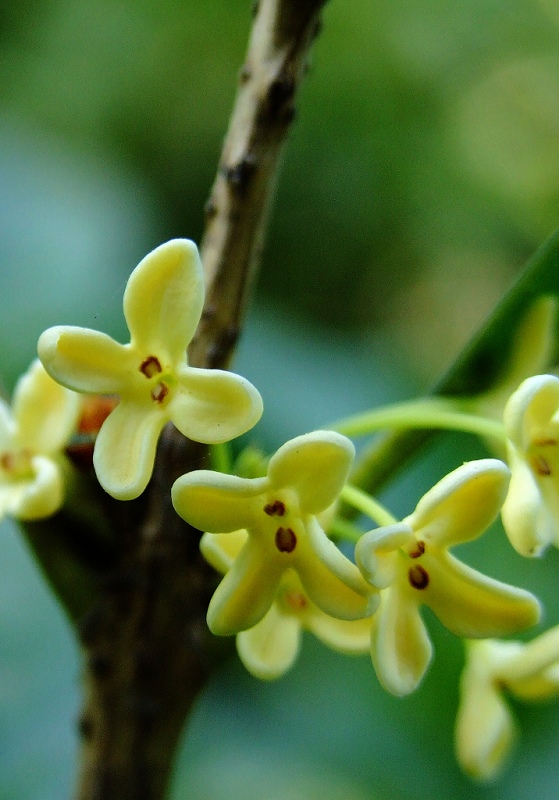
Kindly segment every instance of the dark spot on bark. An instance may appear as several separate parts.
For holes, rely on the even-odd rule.
[[[93,653],[88,660],[88,667],[91,673],[99,680],[104,680],[108,678],[112,672],[113,666],[112,660],[106,654],[100,653]]]
[[[214,218],[218,211],[217,205],[213,201],[210,197],[206,203],[204,207],[204,211],[206,222],[207,222]]]
[[[233,190],[239,194],[244,194],[247,190],[253,176],[257,168],[257,161],[255,156],[249,153],[242,158],[239,162],[231,166],[223,166],[222,171],[227,181]]]
[[[78,719],[78,730],[79,734],[85,741],[89,741],[93,738],[94,726],[93,721],[90,715],[84,712]]]

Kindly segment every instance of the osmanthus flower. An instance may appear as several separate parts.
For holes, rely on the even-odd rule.
[[[513,546],[523,556],[538,556],[550,543],[559,546],[559,378],[552,375],[539,375],[526,379],[509,399],[504,414],[504,423],[508,439],[508,460],[512,475],[509,492],[502,510],[503,525]]]
[[[306,593],[296,572],[290,568],[282,576],[274,601],[262,619],[251,628],[240,632],[236,636],[236,644],[239,657],[249,672],[258,678],[271,680],[281,677],[293,666],[300,648],[303,630],[309,631],[326,645],[348,655],[364,654],[369,650],[371,617],[355,620],[340,620],[325,613],[312,602]],[[205,533],[200,542],[200,548],[206,559],[218,572],[227,573],[247,541],[249,535],[245,529],[229,533],[215,534]]]
[[[375,529],[363,535],[356,545],[356,562],[369,584],[381,590],[381,606],[372,620],[371,655],[380,682],[394,695],[404,695],[414,690],[424,675],[431,658],[432,646],[420,612],[421,605],[427,605],[450,631],[461,637],[480,638],[509,634],[534,624],[539,618],[540,608],[537,599],[526,591],[498,582],[463,564],[448,552],[450,547],[476,538],[496,519],[507,491],[509,471],[505,464],[494,458],[466,463],[446,476],[421,499],[414,512],[400,523]]]
[[[552,698],[559,694],[559,625],[528,643],[488,640],[467,642],[467,658],[460,685],[460,701],[455,730],[455,745],[458,761],[465,772],[478,779],[490,780],[496,776],[504,765],[517,735],[517,726],[505,695],[525,701],[537,701]]]
[[[50,516],[60,508],[64,500],[63,451],[76,425],[79,412],[80,397],[59,385],[48,376],[39,361],[35,360],[25,374],[19,379],[14,392],[11,409],[4,401],[0,400],[0,516],[9,515],[22,520],[32,520]]]
[[[158,437],[164,425],[170,420],[186,438],[216,445],[243,434],[257,422],[262,412],[262,400],[257,390],[245,379],[226,371],[192,368],[186,361],[186,348],[193,337],[202,312],[204,296],[203,272],[196,245],[189,240],[174,239],[156,248],[143,259],[130,276],[124,294],[124,313],[131,337],[130,344],[120,344],[106,334],[78,327],[53,327],[42,333],[38,345],[39,355],[47,371],[59,383],[78,392],[117,395],[120,401],[103,423],[96,440],[93,460],[98,480],[106,491],[117,499],[133,499],[143,492],[151,476]]]
[[[378,593],[368,586],[355,566],[327,536],[316,517],[337,499],[346,480],[354,455],[353,445],[345,436],[327,431],[318,431],[294,438],[282,446],[270,459],[267,476],[259,478],[246,478],[203,470],[191,472],[179,478],[172,488],[173,504],[179,515],[189,523],[202,531],[229,534],[242,528],[248,531],[247,540],[214,594],[209,606],[207,618],[211,632],[220,635],[232,635],[255,626],[266,614],[274,602],[284,575],[290,568],[296,572],[307,596],[325,613],[341,619],[359,619],[370,615],[378,603]]]

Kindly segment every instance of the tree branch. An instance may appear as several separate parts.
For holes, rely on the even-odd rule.
[[[109,566],[97,575],[96,598],[79,624],[85,660],[86,700],[80,721],[83,749],[78,800],[161,800],[166,794],[174,750],[196,694],[232,645],[210,635],[204,620],[207,606],[218,579],[198,551],[200,533],[187,526],[171,508],[170,487],[178,475],[206,464],[207,448],[185,440],[174,427],[168,425],[161,439],[152,481],[141,499],[128,503],[109,502],[106,508],[118,543]],[[207,225],[201,249],[207,284],[206,308],[188,359],[193,366],[222,367],[230,363],[261,253],[263,238],[281,154],[293,118],[295,97],[304,73],[308,51],[318,30],[318,17],[325,0],[261,0],[257,7],[246,60],[240,76],[240,86],[207,210]]]

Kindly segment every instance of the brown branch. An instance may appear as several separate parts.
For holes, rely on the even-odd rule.
[[[232,644],[210,636],[205,623],[206,608],[218,578],[202,559],[198,546],[200,533],[188,527],[173,511],[170,501],[170,486],[180,474],[205,465],[206,448],[183,439],[171,425],[161,439],[152,482],[142,497],[131,503],[106,502],[118,543],[109,568],[98,575],[96,597],[80,624],[85,663],[86,700],[79,724],[84,748],[77,800],[161,800],[166,794],[174,751],[195,696]],[[296,93],[304,73],[307,53],[318,28],[318,16],[325,0],[261,0],[258,6],[234,111],[207,210],[207,228],[202,247],[207,287],[207,303],[199,332],[189,354],[194,366],[215,367],[229,364],[261,253],[264,231],[282,149],[293,117]]]

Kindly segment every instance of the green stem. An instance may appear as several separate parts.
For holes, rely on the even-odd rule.
[[[381,407],[341,420],[330,427],[347,436],[358,437],[386,429],[442,429],[463,431],[504,441],[506,437],[504,427],[501,422],[472,414],[465,411],[467,401],[447,398],[428,397]]]
[[[341,539],[355,543],[362,537],[362,531],[361,531],[351,523],[337,516],[328,528],[328,534],[334,538]]]
[[[346,484],[343,489],[340,496],[344,501],[373,520],[380,526],[392,525],[397,523],[397,519],[382,505],[373,497],[354,486]]]

